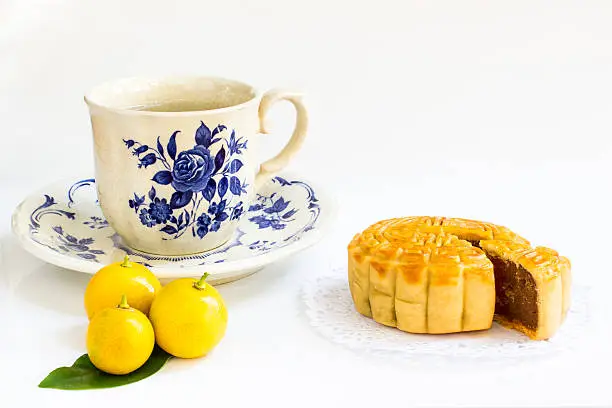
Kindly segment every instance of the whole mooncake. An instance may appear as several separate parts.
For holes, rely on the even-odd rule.
[[[349,286],[357,311],[384,325],[396,327],[406,332],[439,334],[489,329],[495,317],[502,324],[521,331],[534,339],[546,339],[553,335],[562,322],[569,307],[571,274],[569,261],[551,249],[540,247],[532,248],[527,240],[504,227],[473,220],[438,217],[407,217],[386,220],[376,223],[354,237],[348,247],[348,268]]]

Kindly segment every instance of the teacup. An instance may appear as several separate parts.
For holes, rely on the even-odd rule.
[[[95,174],[99,203],[106,219],[128,246],[147,253],[166,255],[186,255],[205,251],[218,247],[230,239],[246,211],[257,187],[285,167],[303,143],[306,134],[308,118],[299,94],[274,89],[262,95],[250,85],[233,80],[215,77],[189,76],[154,79],[148,78],[130,78],[113,81],[95,87],[84,97],[90,112],[94,144]],[[266,113],[272,104],[280,100],[290,101],[297,110],[296,125],[291,138],[278,155],[260,165],[257,154]]]

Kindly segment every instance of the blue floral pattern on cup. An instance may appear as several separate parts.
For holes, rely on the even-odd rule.
[[[232,130],[229,139],[218,137],[219,133],[228,129],[225,125],[220,124],[211,131],[203,121],[195,132],[195,145],[189,149],[177,153],[176,137],[182,132],[178,130],[173,132],[164,148],[158,136],[155,148],[131,139],[124,139],[124,143],[138,159],[138,168],[160,167],[151,180],[158,185],[170,185],[174,191],[170,197],[160,197],[153,184],[147,193],[134,192],[133,197],[128,200],[129,207],[133,209],[141,224],[149,228],[156,228],[167,235],[162,239],[177,239],[189,230],[194,237],[204,238],[208,234],[217,232],[225,222],[239,219],[243,213],[243,201],[239,198],[247,192],[248,184],[237,175],[244,164],[239,157],[247,147],[247,143]],[[208,208],[205,212],[201,208],[203,200],[208,202]],[[211,148],[217,144],[221,146],[213,156]]]
[[[245,262],[250,259],[281,249],[299,241],[317,227],[321,212],[319,201],[310,185],[299,180],[289,180],[276,176],[258,190],[256,197],[250,204],[228,210],[227,205],[216,201],[210,205],[205,214],[201,211],[194,224],[196,228],[203,227],[213,230],[217,228],[216,222],[221,224],[224,212],[229,217],[242,217],[237,230],[230,241],[218,248],[207,252],[182,256],[168,256],[149,254],[134,250],[125,245],[103,216],[97,198],[95,180],[88,179],[65,185],[51,186],[45,194],[28,199],[23,211],[17,217],[16,226],[23,225],[28,239],[62,256],[64,260],[71,259],[97,264],[105,264],[113,262],[127,253],[136,261],[155,268],[164,265],[174,264],[178,267],[193,265],[208,265],[238,261]],[[151,201],[148,196],[137,196],[132,205],[148,209],[152,203],[155,210],[148,214],[152,221],[166,218],[168,199],[156,197]],[[235,149],[245,149],[237,145]]]

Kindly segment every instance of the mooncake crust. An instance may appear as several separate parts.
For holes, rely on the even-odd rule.
[[[519,321],[508,320],[505,316],[495,314],[495,319],[505,326],[522,332],[534,340],[544,340],[553,336],[565,319],[571,303],[571,265],[568,258],[560,256],[558,252],[552,249],[540,246],[534,247],[520,243],[497,240],[482,240],[479,245],[487,254],[492,255],[521,266],[531,275],[536,285],[537,293],[538,324],[536,329],[527,328]]]
[[[559,276],[559,283],[540,283],[538,289],[542,294],[539,307],[540,321],[546,323],[533,334],[521,329],[532,338],[544,338],[553,334],[565,316],[569,305],[569,286],[561,283],[563,279],[570,281],[569,261],[552,250],[541,247],[531,248],[529,241],[505,227],[486,222],[459,218],[418,216],[381,220],[355,236],[348,245],[348,278],[351,295],[358,312],[382,324],[413,333],[448,333],[489,329],[492,323],[495,309],[495,287],[493,265],[481,245],[503,257],[524,263],[527,270],[533,271],[539,282],[555,281],[555,276]]]
[[[413,333],[448,333],[489,329],[492,323],[495,301],[493,266],[482,250],[472,245],[465,237],[475,241],[485,237],[514,236],[511,232],[500,227],[468,220],[437,217],[409,217],[384,220],[376,223],[354,237],[348,247],[349,285],[356,308],[361,314],[372,318],[379,323]],[[465,234],[459,235],[459,228],[465,228]]]

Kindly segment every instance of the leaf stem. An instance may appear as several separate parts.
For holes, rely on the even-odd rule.
[[[197,203],[195,197],[192,197],[192,202],[193,204],[192,209],[190,213],[190,222],[185,224],[184,228],[175,235],[175,239],[181,237],[188,229],[191,226],[195,223],[197,219],[196,214],[197,216],[197,211],[201,202],[202,198],[200,195],[198,202],[197,200]]]
[[[124,309],[129,309],[130,307],[127,301],[127,297],[126,294],[123,294],[121,298],[120,304],[118,306],[119,308]]]
[[[198,281],[194,283],[194,287],[197,289],[201,290],[204,289],[205,282],[210,273],[207,272],[202,275],[202,276]]]
[[[157,149],[149,146],[147,146],[149,150],[151,150],[157,154],[157,159],[159,159],[166,168],[167,170],[171,170],[171,169],[168,162],[167,161],[161,154]],[[142,147],[142,143],[135,141],[135,145],[141,145]]]
[[[127,253],[124,257],[123,262],[119,265],[122,267],[131,267],[132,265],[132,264],[129,259],[129,255],[128,257]]]

